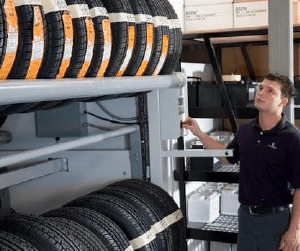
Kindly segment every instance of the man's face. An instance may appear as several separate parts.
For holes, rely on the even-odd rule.
[[[286,104],[288,103],[288,99],[281,96],[281,85],[277,82],[276,81],[264,80],[263,82],[259,84],[258,89],[256,93],[254,105],[260,111],[272,112],[281,111]]]

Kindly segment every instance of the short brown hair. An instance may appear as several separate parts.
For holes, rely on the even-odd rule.
[[[268,75],[263,78],[271,81],[275,81],[281,84],[281,91],[282,95],[290,101],[295,95],[295,88],[293,83],[287,76],[277,73],[268,73]]]

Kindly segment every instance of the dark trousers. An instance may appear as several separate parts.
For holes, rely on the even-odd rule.
[[[287,209],[281,212],[261,215],[252,215],[240,206],[238,213],[239,221],[238,246],[237,251],[279,251],[279,247],[281,239],[283,235],[288,229],[290,221],[290,209]]]

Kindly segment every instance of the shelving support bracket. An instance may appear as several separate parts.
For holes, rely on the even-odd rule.
[[[212,65],[219,89],[220,94],[223,101],[228,114],[232,129],[233,132],[235,133],[237,130],[236,114],[235,110],[232,106],[228,93],[224,84],[220,67],[218,63],[215,51],[209,37],[208,36],[204,36],[204,40],[209,56]]]
[[[9,214],[11,213],[11,209],[10,194],[9,188],[5,188],[0,190],[0,216]]]

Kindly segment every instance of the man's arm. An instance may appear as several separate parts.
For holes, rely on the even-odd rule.
[[[281,240],[280,248],[284,251],[297,251],[300,247],[300,231],[299,227],[300,221],[300,188],[299,188],[295,190],[293,201],[293,206],[290,225],[288,230],[283,236]]]
[[[202,131],[197,123],[198,122],[191,118],[187,118],[186,120],[182,122],[183,129],[184,128],[188,129],[197,137],[198,137],[201,142],[206,149],[226,149],[226,146],[220,142],[213,139]],[[219,160],[224,163],[229,163],[226,158],[227,157],[218,157]]]

